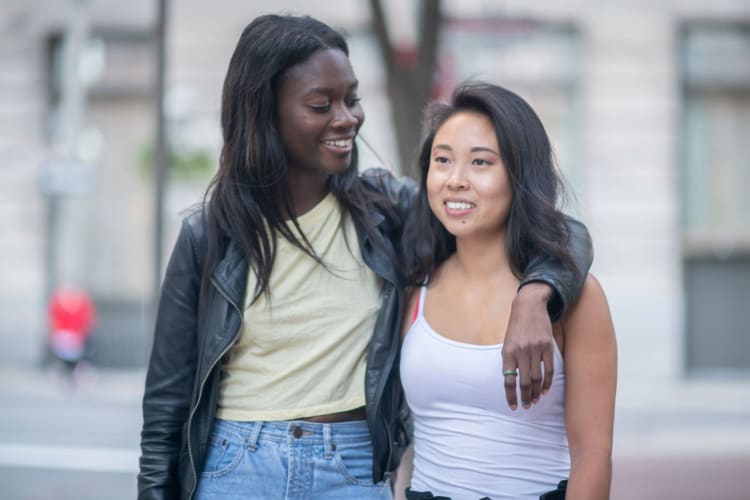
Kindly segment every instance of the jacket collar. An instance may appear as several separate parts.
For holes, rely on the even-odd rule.
[[[219,262],[212,275],[212,280],[221,290],[233,304],[241,310],[244,303],[248,279],[248,275],[249,269],[247,260],[238,245],[230,240],[224,258]]]
[[[367,216],[370,222],[373,226],[378,227],[386,221],[386,217],[379,211],[374,210],[370,209],[368,212]]]
[[[248,262],[237,244],[230,240],[224,257],[219,263],[213,272],[211,280],[227,297],[238,309],[242,311],[247,291],[249,269]],[[362,258],[375,273],[393,284],[398,284],[397,270],[388,262],[387,256],[376,254],[373,250],[373,246],[366,232],[355,224],[361,248]],[[369,223],[378,228],[381,233],[388,239],[389,228],[387,218],[379,210],[368,210]]]
[[[397,269],[386,255],[374,251],[374,246],[367,232],[354,222],[356,229],[363,259],[370,269],[381,278],[395,285],[399,284]],[[390,245],[394,252],[393,246],[390,241],[390,234],[393,228],[389,227],[389,222],[383,213],[376,209],[372,208],[367,213],[369,224],[377,228],[380,233],[384,236],[386,243]]]

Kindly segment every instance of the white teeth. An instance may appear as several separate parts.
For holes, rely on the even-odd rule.
[[[447,201],[446,204],[445,202],[447,208],[453,210],[460,210],[469,209],[474,207],[474,204],[473,204],[466,202]]]
[[[325,144],[328,145],[341,148],[346,148],[351,147],[352,143],[352,139],[348,139],[344,140],[336,140],[324,141]]]

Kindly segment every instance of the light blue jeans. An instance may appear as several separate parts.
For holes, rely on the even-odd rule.
[[[366,421],[359,421],[325,424],[302,421],[239,422],[216,419],[214,423],[203,470],[200,475],[195,500],[272,499],[296,500],[315,499],[347,500],[358,499],[388,500],[392,498],[390,485],[386,482],[372,483],[372,446]]]

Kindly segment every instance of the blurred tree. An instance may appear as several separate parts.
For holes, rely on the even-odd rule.
[[[215,168],[215,162],[210,152],[202,149],[187,148],[170,145],[164,167],[171,180],[182,181],[196,180],[202,182],[208,181]],[[155,164],[153,144],[149,143],[141,147],[138,153],[137,163],[139,171],[143,174],[144,178],[149,179],[153,177],[153,169]]]
[[[394,45],[388,30],[381,0],[369,0],[372,14],[375,33],[378,41],[379,49],[386,71],[387,87],[395,129],[400,163],[403,174],[418,178],[418,172],[415,164],[416,150],[420,141],[423,109],[432,94],[436,67],[441,17],[441,0],[419,0],[419,7],[417,36],[413,47],[400,47]]]

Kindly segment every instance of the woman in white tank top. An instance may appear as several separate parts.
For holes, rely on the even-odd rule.
[[[605,499],[609,495],[617,356],[614,330],[604,292],[595,277],[588,275],[578,302],[554,326],[556,349],[544,361],[556,370],[549,390],[532,405],[507,405],[504,391],[517,391],[516,366],[502,356],[502,344],[521,274],[531,260],[545,254],[568,264],[574,260],[565,246],[572,222],[556,208],[560,184],[545,129],[531,107],[520,96],[498,86],[470,82],[456,89],[450,104],[436,105],[426,122],[430,125],[419,159],[422,174],[420,199],[405,229],[404,254],[407,283],[416,286],[408,299],[400,364],[402,382],[414,421],[414,448],[413,471],[407,466],[399,469],[398,486],[408,486],[407,499],[450,498],[454,500],[565,498],[566,492],[549,493],[567,478],[567,499]],[[546,376],[540,367],[531,367],[533,379]]]

